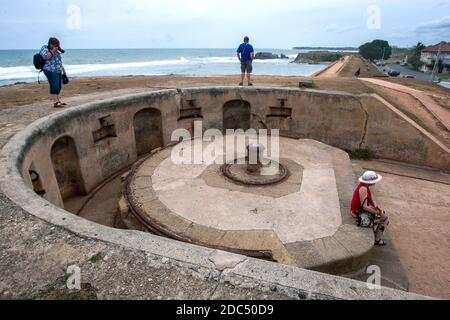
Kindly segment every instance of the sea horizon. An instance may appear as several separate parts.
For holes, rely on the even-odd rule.
[[[69,77],[116,76],[160,76],[175,75],[186,76],[231,75],[240,73],[240,67],[236,55],[236,48],[152,48],[146,49],[142,48],[134,49],[70,49],[64,48],[63,61]],[[0,86],[10,85],[20,82],[37,82],[38,71],[34,67],[32,62],[34,54],[38,52],[40,48],[36,49],[6,49],[0,50]],[[267,48],[255,49],[256,52],[268,52],[285,55],[290,59],[254,60],[254,75],[285,76],[309,76],[325,68],[327,64],[302,64],[292,63],[299,53],[310,51],[304,50]]]

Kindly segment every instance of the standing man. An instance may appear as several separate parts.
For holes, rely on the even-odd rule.
[[[241,81],[239,85],[242,86],[244,85],[245,76],[247,73],[248,84],[249,86],[253,86],[252,82],[251,81],[251,74],[253,70],[252,63],[253,60],[255,56],[253,46],[249,43],[250,41],[249,37],[246,36],[244,39],[244,43],[240,45],[237,51],[237,56],[239,60],[241,63]]]

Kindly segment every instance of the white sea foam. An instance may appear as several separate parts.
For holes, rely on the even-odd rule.
[[[30,78],[30,77],[34,77],[37,73],[36,69],[32,66],[20,66],[18,67],[12,67],[0,68],[0,80],[5,80],[14,79],[14,80]]]
[[[72,75],[77,75],[94,72],[103,71],[134,69],[155,66],[163,66],[178,65],[189,64],[191,61],[182,57],[177,60],[162,60],[138,62],[107,64],[91,64],[69,65],[65,65],[67,72]],[[32,66],[20,66],[16,67],[0,67],[0,80],[13,80],[26,79],[36,77],[38,71]]]
[[[261,64],[286,64],[292,61],[291,59],[268,59],[266,60],[254,60],[254,63]]]
[[[210,74],[232,74],[239,71],[239,62],[233,52],[228,55],[216,56],[187,55],[186,57],[175,57],[172,59],[158,60],[154,60],[131,62],[79,64],[64,64],[69,76],[101,76],[148,75],[181,74],[203,75]],[[291,65],[290,63],[297,55],[289,54],[290,59],[254,60],[255,65],[259,65],[258,70],[260,74],[291,75],[309,75],[319,70],[320,66],[313,67],[306,65]],[[20,81],[36,81],[38,72],[32,65],[27,66],[0,67],[0,85],[9,84]]]
[[[202,57],[196,58],[191,60],[191,63],[199,63],[203,64],[214,63],[238,63],[238,60],[236,56],[232,56],[234,57]],[[269,64],[280,63],[285,63],[289,62],[289,59],[275,59],[261,60],[257,59],[259,60],[254,60],[255,63],[265,63]],[[295,55],[294,59],[297,56]]]
[[[163,60],[140,62],[121,63],[111,64],[96,64],[74,65],[70,65],[66,66],[67,72],[74,75],[93,72],[99,71],[116,70],[121,70],[141,68],[155,66],[162,66],[177,65],[188,64],[190,60],[188,60],[183,57],[177,60]]]
[[[237,61],[237,57],[199,57],[192,60],[193,62],[206,64],[211,63],[236,63]]]
[[[72,75],[79,75],[96,72],[107,71],[121,71],[129,69],[133,69],[168,66],[204,64],[220,64],[224,63],[229,64],[231,63],[236,64],[238,62],[236,57],[202,57],[187,59],[183,57],[176,60],[161,60],[123,63],[103,64],[90,64],[66,65],[65,67],[68,73]],[[37,74],[36,69],[32,66],[19,66],[17,67],[6,67],[0,68],[0,80],[16,80],[34,78]],[[286,63],[288,59],[276,59],[272,60],[255,60],[255,63],[262,64]]]

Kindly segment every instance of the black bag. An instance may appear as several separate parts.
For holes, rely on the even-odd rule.
[[[46,61],[42,56],[40,53],[38,53],[34,55],[33,61],[34,65],[37,70],[41,70],[42,71],[46,63]]]
[[[44,67],[47,61],[44,59],[40,53],[38,53],[34,55],[33,62],[34,65],[37,70],[40,70],[38,74],[38,82],[40,85],[40,79],[39,77],[41,72],[43,72]]]
[[[358,213],[357,220],[357,224],[359,227],[366,228],[373,228],[374,226],[374,219],[375,221],[374,215],[368,212],[362,211]]]
[[[63,74],[62,75],[62,81],[64,85],[66,85],[70,82],[69,79],[65,73]]]
[[[365,211],[363,209],[358,213],[356,222],[359,227],[366,228],[373,228],[374,226],[375,217],[372,213]],[[365,199],[361,207],[363,208],[365,203],[366,203],[367,199]]]

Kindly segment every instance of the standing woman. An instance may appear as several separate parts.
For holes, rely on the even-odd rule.
[[[43,46],[40,52],[41,55],[46,61],[45,65],[43,69],[44,73],[48,80],[50,87],[50,94],[53,100],[55,108],[62,108],[67,105],[60,100],[60,94],[62,87],[62,78],[64,73],[65,75],[65,70],[62,63],[60,41],[56,38],[50,38],[47,46]]]

